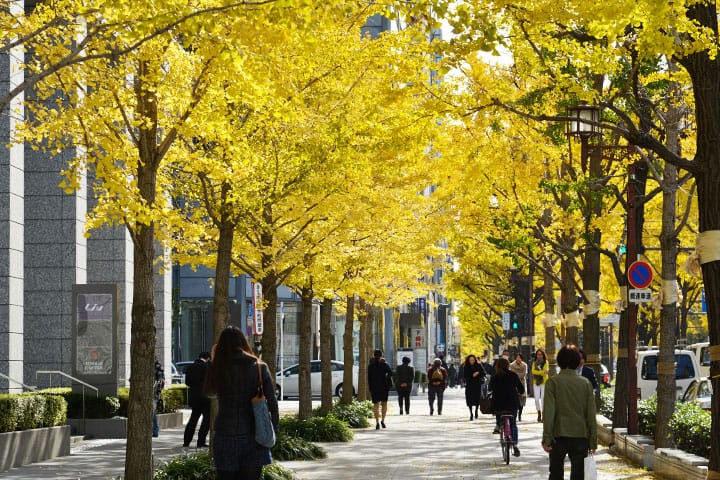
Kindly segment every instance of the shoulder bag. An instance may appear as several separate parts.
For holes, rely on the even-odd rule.
[[[267,448],[272,448],[276,442],[276,438],[271,418],[266,399],[263,392],[261,370],[261,364],[257,362],[258,374],[258,384],[256,396],[251,399],[253,409],[255,425],[255,439],[258,444]]]

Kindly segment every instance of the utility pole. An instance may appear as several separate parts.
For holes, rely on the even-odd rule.
[[[643,253],[642,240],[642,231],[644,220],[644,205],[645,187],[648,167],[644,162],[636,162],[628,166],[627,207],[627,230],[628,234],[626,256],[626,273],[631,264],[637,260],[639,254]],[[638,304],[630,302],[628,297],[628,346],[627,350],[629,367],[627,371],[628,389],[628,434],[637,434],[638,432],[636,347],[637,343],[637,326]]]

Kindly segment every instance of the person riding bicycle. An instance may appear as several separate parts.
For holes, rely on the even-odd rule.
[[[496,427],[493,433],[500,433],[500,429],[502,414],[506,413],[511,415],[510,422],[511,433],[513,442],[513,456],[519,456],[520,452],[518,447],[519,439],[516,418],[519,407],[519,395],[525,394],[525,390],[520,380],[516,374],[509,370],[509,361],[501,357],[495,362],[495,375],[492,376],[488,388],[492,395],[492,407],[496,417]]]

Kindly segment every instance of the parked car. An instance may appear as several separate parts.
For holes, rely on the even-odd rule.
[[[185,375],[188,367],[194,363],[194,361],[182,361],[180,362],[176,362],[175,364],[171,364],[173,371],[172,379],[172,383],[176,383],[185,384]],[[176,375],[178,380],[176,382]]]
[[[276,377],[276,396],[279,400],[291,397],[295,397],[299,396],[298,384],[299,374],[299,363],[284,369],[282,372],[277,372]],[[344,363],[336,361],[331,361],[332,369],[332,390],[336,396],[341,396],[344,388],[343,382],[344,368]],[[313,396],[320,396],[321,392],[321,360],[311,360],[310,365],[311,388]],[[357,393],[358,377],[358,367],[353,365],[353,395]]]
[[[181,375],[178,370],[175,364],[171,363],[171,383],[174,384],[180,384],[184,383],[184,375]]]
[[[639,350],[637,354],[637,375],[638,397],[641,401],[647,399],[654,395],[657,389],[658,374],[657,373],[657,366],[659,351],[656,347],[651,349]],[[675,366],[676,378],[677,400],[680,400],[688,387],[692,382],[701,378],[699,367],[694,352],[687,350],[675,350]]]
[[[697,343],[686,346],[685,350],[693,351],[698,362],[701,376],[706,377],[710,377],[710,359],[709,342],[700,342],[702,343]]]
[[[685,391],[681,400],[683,402],[696,402],[702,408],[706,410],[711,410],[711,402],[713,393],[712,384],[709,378],[705,377],[698,380],[693,380]]]
[[[610,376],[608,368],[603,364],[601,364],[601,377],[599,380],[599,385],[601,389],[604,388],[609,388],[611,387],[610,382]]]

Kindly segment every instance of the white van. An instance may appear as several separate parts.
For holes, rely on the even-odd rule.
[[[687,346],[683,349],[693,351],[698,363],[701,376],[706,377],[710,377],[710,361],[709,342],[703,342],[699,343],[695,343]]]
[[[639,350],[637,353],[637,371],[638,399],[643,400],[647,399],[654,395],[657,389],[657,366],[659,351],[656,347],[651,349]],[[676,391],[676,398],[680,401],[687,388],[693,380],[699,380],[701,376],[698,364],[694,352],[687,350],[675,350]]]

